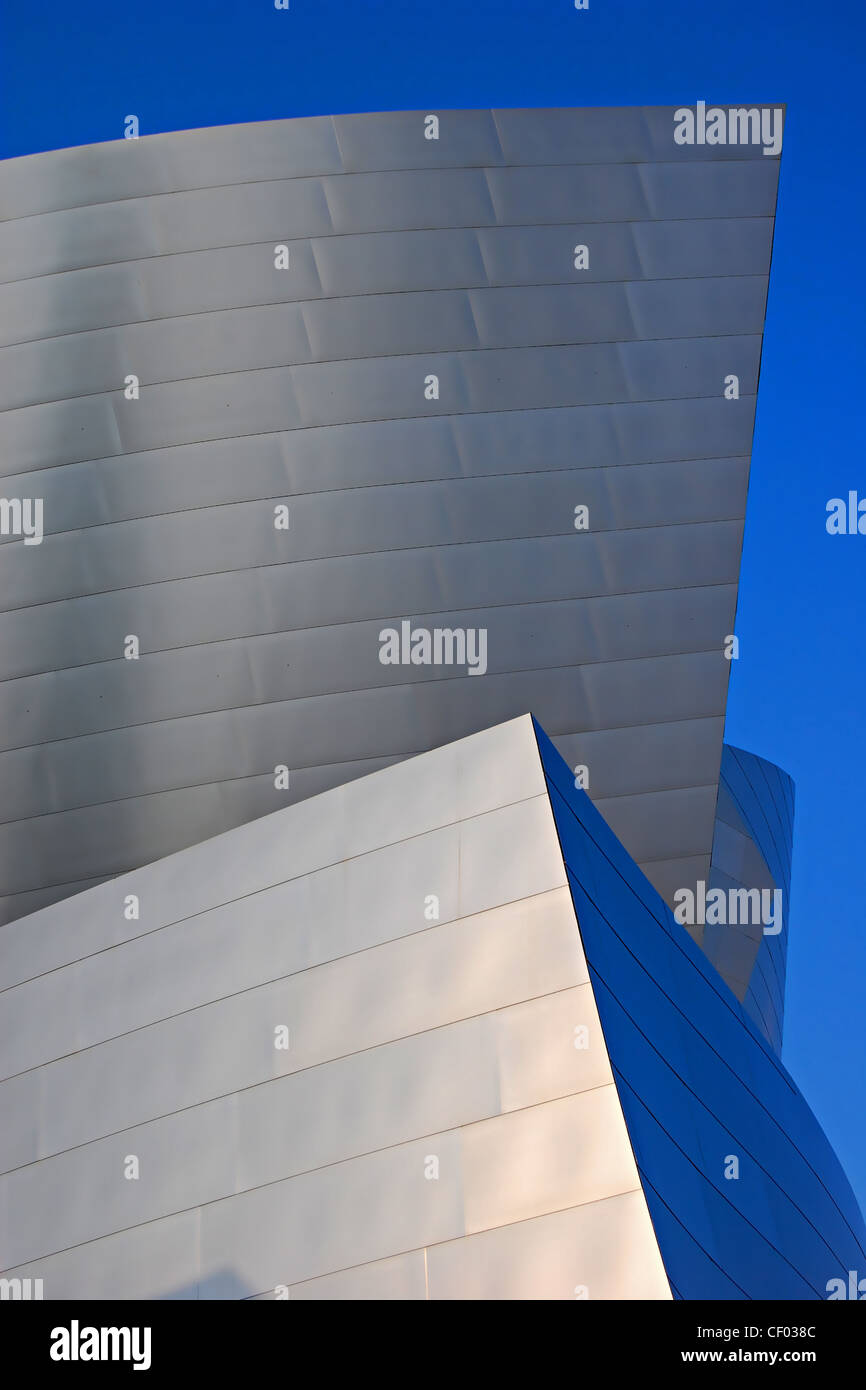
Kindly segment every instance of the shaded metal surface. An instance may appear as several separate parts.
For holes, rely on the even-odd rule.
[[[43,498],[46,537],[39,547],[5,536],[1,545],[0,921],[14,917],[350,778],[533,709],[571,763],[588,766],[590,795],[663,894],[709,872],[728,672],[721,648],[733,622],[778,169],[759,146],[676,146],[672,109],[440,112],[440,140],[424,140],[424,112],[317,118],[162,135],[11,160],[0,167],[0,458],[4,495]],[[379,663],[379,631],[407,619],[416,626],[487,629],[488,673]],[[274,506],[290,504],[291,528],[274,530]],[[140,660],[122,660],[126,635],[140,638]],[[574,531],[574,507],[590,507],[590,530]],[[722,399],[728,374],[740,377],[740,400]],[[289,246],[289,270],[274,269],[275,245]],[[574,269],[574,248],[589,246],[590,269]],[[275,766],[290,768],[289,790],[274,789]],[[128,373],[140,378],[140,399],[123,396]],[[439,399],[424,397],[428,375],[439,376]]]
[[[705,952],[739,998],[747,1012],[778,1053],[782,1049],[795,796],[793,780],[781,768],[756,755],[724,743],[709,884],[727,891],[739,888],[782,891],[782,931],[768,932],[706,926],[701,943]]]

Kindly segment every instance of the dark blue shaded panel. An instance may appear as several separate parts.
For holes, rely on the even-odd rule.
[[[535,727],[557,830],[606,1042],[634,1154],[672,1290],[680,1299],[813,1299],[825,1297],[829,1280],[866,1266],[866,1227],[846,1177],[812,1112],[766,1037],[619,843],[537,723]],[[754,837],[781,886],[790,882],[790,803],[783,781],[745,754],[732,764],[732,793],[747,825],[765,815]],[[779,958],[784,953],[779,937],[764,937],[751,990],[755,1007],[775,1017],[780,1001]]]
[[[782,931],[775,936],[764,935],[742,1004],[778,1053],[782,1042],[793,833],[794,787],[791,778],[775,765],[747,751],[725,744],[723,748],[720,775],[720,795],[727,795],[741,818],[743,826],[762,855],[776,884],[782,891]]]

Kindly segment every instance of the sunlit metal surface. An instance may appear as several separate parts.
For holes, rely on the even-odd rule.
[[[439,112],[438,140],[425,138],[427,112],[327,117],[170,134],[8,160],[0,169],[0,464],[6,496],[43,498],[45,541],[33,547],[10,535],[0,547],[0,895],[3,921],[375,769],[532,709],[571,765],[586,765],[591,797],[664,896],[709,872],[729,665],[722,650],[733,623],[779,162],[757,146],[677,146],[673,109]],[[380,631],[409,619],[414,626],[485,629],[487,671],[380,663]],[[289,529],[275,530],[274,507],[289,504]],[[589,507],[588,530],[574,530],[577,506]],[[139,639],[139,660],[123,659],[128,636]],[[728,376],[739,378],[739,400],[723,397]],[[139,378],[139,399],[124,397],[128,377]]]

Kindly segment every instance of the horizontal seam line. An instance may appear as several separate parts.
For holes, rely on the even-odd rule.
[[[598,1205],[604,1202],[619,1200],[632,1194],[642,1195],[638,1169],[638,1186],[596,1198],[592,1198],[550,1211],[544,1211],[459,1235],[431,1241],[422,1246],[413,1247],[396,1252],[396,1257],[405,1257],[461,1240],[467,1240],[496,1231],[505,1230],[531,1222],[580,1210],[584,1207]],[[294,1281],[288,1288],[296,1288],[369,1266],[386,1262],[395,1256],[378,1256],[373,1259],[328,1271],[321,1275],[310,1276]],[[266,1288],[237,1301],[252,1301],[274,1290]],[[571,1093],[575,1095],[587,1094],[589,1091]],[[507,1111],[502,1114],[521,1113],[518,1111]],[[417,1301],[437,1301],[435,1298]],[[594,1086],[588,1090],[601,1089]],[[538,1102],[544,1104],[553,1102]],[[532,1106],[525,1109],[537,1108]],[[477,1121],[468,1123],[481,1123]]]
[[[597,349],[652,345],[660,343],[713,343],[731,340],[762,341],[763,319],[759,329],[720,333],[702,333],[664,337],[642,337],[559,342],[523,343],[518,345],[478,346],[437,346],[409,351],[404,350],[370,355],[271,363],[247,367],[238,367],[184,377],[175,377],[139,383],[142,391],[208,381],[221,377],[241,377],[263,372],[291,372],[349,364],[403,361],[418,358],[440,358],[448,356],[474,356],[487,353],[530,352],[564,349],[593,351]],[[31,401],[16,405],[5,405],[0,410],[1,415],[74,401],[90,401],[123,395],[123,383],[118,386],[74,393],[68,396]]]
[[[425,1246],[400,1249],[388,1256],[381,1256],[354,1266],[342,1266],[325,1272],[321,1275],[311,1276],[295,1281],[290,1287],[297,1287],[320,1278],[330,1277],[357,1268],[362,1268],[367,1264],[372,1264],[413,1254],[421,1250],[433,1249],[437,1246],[452,1243],[457,1240],[468,1239],[513,1226],[521,1225],[528,1221],[542,1219],[548,1216],[554,1216],[580,1209],[585,1206],[593,1206],[605,1201],[610,1201],[641,1192],[640,1173],[638,1169],[637,1176],[637,1186],[627,1188],[596,1198],[573,1204],[567,1207],[540,1211],[531,1216],[469,1232],[464,1231],[456,1235],[433,1241],[429,1241]],[[14,1274],[14,1270],[82,1248],[110,1238],[115,1235],[120,1235],[174,1216],[197,1211],[218,1201],[230,1200],[232,1195],[240,1196],[245,1194],[230,1194],[226,1197],[204,1201],[191,1208],[184,1209],[178,1212],[169,1213],[164,1217],[154,1218],[140,1223],[136,1226],[122,1228],[99,1237],[94,1237],[77,1245],[54,1251],[42,1256],[32,1257],[21,1264],[4,1270],[5,1275]],[[512,1114],[519,1114],[521,1111],[504,1111],[480,1121],[469,1121],[466,1125],[456,1126],[452,1130],[438,1131],[437,1134],[447,1135],[472,1125],[488,1122]],[[384,1152],[419,1141],[409,1140],[399,1144],[392,1145],[385,1149],[371,1151],[371,1154],[359,1155],[360,1159],[376,1153]],[[237,1301],[251,1301],[258,1295],[249,1295]],[[259,1186],[266,1187],[276,1185],[268,1182]],[[554,1101],[537,1103],[540,1105],[557,1103]],[[538,1106],[530,1106],[523,1109],[534,1109]],[[244,1191],[258,1191],[258,1187]],[[586,1094],[578,1091],[575,1095]],[[431,1137],[424,1135],[418,1139]],[[283,1179],[275,1182],[291,1180]]]
[[[79,880],[65,879],[59,882],[38,884],[28,888],[12,890],[0,896],[0,901],[25,895],[49,891],[55,888],[65,888],[77,882],[92,883],[95,877],[103,882],[121,878],[131,873],[151,867],[162,860],[173,856],[167,855],[146,864],[139,864],[114,872],[110,871],[106,874],[90,874]],[[638,724],[616,725],[609,725],[599,730],[564,731],[556,733],[555,737],[577,736],[590,737],[599,733],[604,734],[615,733],[619,730],[656,727],[695,722],[696,720],[716,721],[724,718],[724,712],[720,711],[714,714],[692,715],[664,720],[644,721]],[[347,767],[357,762],[366,762],[390,759],[394,762],[405,761],[414,756],[420,756],[432,750],[423,746],[409,753],[386,753],[353,759],[345,759],[336,764],[312,764],[295,771],[314,771],[324,767]],[[218,782],[197,784],[190,788],[169,789],[159,792],[143,794],[149,796],[162,796],[171,795],[175,792],[221,785],[237,782],[249,781],[273,774],[264,773],[260,774],[244,774],[236,777],[220,779]],[[49,814],[54,815],[69,815],[88,810],[87,806]],[[675,856],[675,858],[705,858],[706,854],[691,854],[686,856]],[[0,924],[0,932],[5,927],[14,926],[18,918],[9,922]],[[301,805],[312,797],[305,797],[296,802],[291,802],[290,806]],[[668,862],[669,857],[655,861],[642,860],[641,863],[656,862]],[[276,807],[277,811],[290,809],[288,807]],[[40,819],[45,817],[34,816],[28,819]],[[217,833],[224,834],[231,833],[230,830]],[[186,848],[191,849],[197,847],[193,845]],[[273,814],[265,811],[264,815]],[[185,851],[174,851],[179,854]],[[55,906],[56,902],[47,906]],[[18,822],[8,822],[13,825]],[[61,898],[57,902],[66,900]],[[232,827],[238,829],[243,827]]]
[[[514,169],[547,170],[579,169],[706,167],[712,169],[729,166],[744,168],[753,165],[763,169],[780,171],[780,157],[758,159],[756,155],[749,158],[716,158],[664,160],[641,159],[607,162],[541,164],[537,163],[523,164],[514,163],[412,166],[378,169],[346,170],[288,175],[276,178],[242,180],[225,184],[207,184],[124,196],[30,213],[23,213],[0,219],[0,225],[26,220],[39,216],[47,216],[116,204],[230,188],[243,188],[264,183],[289,183],[304,179],[315,180],[377,176],[405,173],[427,176],[450,172],[463,173],[477,172],[486,175]],[[69,152],[63,149],[36,152],[30,155],[9,156],[10,159],[33,159]],[[98,149],[118,142],[114,141],[97,142]],[[178,135],[186,132],[155,132],[154,135]],[[93,146],[72,147],[93,150]],[[202,127],[209,130],[222,127]],[[639,187],[640,196],[646,196]]]
[[[16,1166],[0,1173],[0,1178],[35,1168],[75,1152],[148,1127],[160,1125],[165,1121],[207,1106],[216,1105],[251,1091],[295,1077],[305,1076],[309,1073],[336,1066],[353,1058],[359,1058],[394,1047],[413,1039],[421,1038],[448,1030],[476,1020],[500,1013],[507,1013],[520,1008],[579,989],[593,989],[588,978],[576,984],[566,985],[542,995],[531,996],[460,1018],[432,1025],[412,1033],[402,1034],[359,1048],[356,1052],[343,1053],[314,1062],[300,1068],[252,1082],[233,1091],[223,1092],[208,1099],[192,1103],[175,1110],[161,1113],[148,1119],[137,1121],[118,1130],[110,1131]],[[585,1089],[596,1090],[615,1083],[612,1071],[609,1080]],[[285,1181],[287,1177],[300,1176],[306,1173],[318,1171],[318,1168],[299,1170],[298,1174],[288,1174],[275,1182]],[[329,1167],[348,1160],[339,1159],[320,1166]],[[430,927],[417,935],[423,935],[434,928]],[[414,1140],[398,1141],[397,1145]],[[427,1136],[418,1134],[417,1140]],[[393,940],[403,940],[408,938],[396,938]],[[431,1131],[434,1135],[442,1131]],[[565,1097],[551,1097],[552,1100]],[[544,1104],[549,1102],[538,1102],[535,1104]],[[508,1111],[500,1113],[514,1113]],[[543,894],[534,896],[547,896]]]
[[[257,896],[262,893],[269,892],[306,877],[336,867],[341,864],[364,858],[370,854],[378,852],[420,839],[463,823],[460,819],[445,822],[401,839],[389,841],[382,845],[377,845],[373,849],[362,851],[334,860],[329,860],[325,863],[286,878],[277,880],[260,888],[254,889],[235,898],[226,899],[207,908],[203,908],[179,918],[174,919],[150,930],[137,933],[123,941],[110,944],[75,960],[50,969],[37,976],[29,977],[31,980],[40,978],[44,975],[53,973],[81,960],[85,960],[110,950],[114,950],[131,942],[143,939],[159,931],[191,921],[215,911],[244,902],[249,898]],[[545,790],[539,793],[533,792],[528,796],[506,803],[504,807],[510,807],[539,799],[547,795]],[[0,992],[5,993],[8,989],[17,988],[28,981],[22,981],[15,985],[5,987]],[[11,926],[15,923],[4,923],[0,928]],[[483,815],[490,814],[490,811],[479,813]],[[493,810],[503,809],[498,807]],[[145,868],[150,866],[140,866]],[[393,938],[398,940],[403,938]]]
[[[589,474],[607,475],[620,469],[690,467],[695,464],[718,464],[734,465],[749,464],[750,454],[724,454],[687,458],[633,460],[603,464],[571,465],[559,468],[522,469],[498,473],[459,473],[350,484],[320,488],[309,487],[303,491],[283,491],[272,494],[232,498],[221,501],[174,507],[167,511],[116,517],[61,529],[44,531],[44,538],[85,533],[94,530],[207,511],[217,511],[228,507],[251,506],[278,500],[321,499],[375,490],[440,484],[481,483],[501,479],[566,477],[573,474],[581,478]],[[24,545],[24,537],[0,537],[0,555],[4,546]],[[6,475],[6,481],[18,476],[23,479],[30,475]],[[119,461],[116,455],[105,462],[113,463]],[[81,465],[59,465],[72,467]]]
[[[648,525],[576,533],[568,531],[503,537],[476,540],[427,542],[421,545],[371,549],[324,556],[312,556],[306,559],[282,560],[152,580],[28,603],[21,604],[0,610],[0,618],[6,614],[19,613],[57,603],[67,604],[72,601],[90,599],[110,594],[118,594],[170,584],[273,569],[341,560],[353,560],[399,554],[408,555],[423,551],[438,553],[457,550],[463,547],[501,545],[532,541],[561,540],[579,535],[586,537],[638,534],[695,527],[716,526],[732,526],[745,521],[742,515],[729,517],[717,517],[702,521],[652,523]],[[737,578],[721,582],[737,584]]]
[[[292,696],[177,715],[71,736],[67,739],[50,740],[0,751],[0,761],[8,754],[51,747],[59,743],[95,740],[135,729],[149,729],[190,720],[200,721],[213,716],[245,713],[254,710],[355,696],[382,694],[386,692],[409,691],[472,678],[466,673],[438,677],[433,681],[418,680]],[[673,652],[540,667],[532,666],[487,673],[491,678],[498,679],[536,673],[580,671],[586,667],[612,666],[695,658],[717,655],[724,660],[722,648],[711,647],[687,652]],[[262,772],[146,792],[140,792],[91,803],[2,820],[0,826],[24,824],[28,821],[128,801],[136,801],[174,791],[183,791],[261,776],[273,776],[273,767]],[[609,731],[607,725],[602,729],[574,730],[575,734]],[[297,773],[308,769],[290,766],[289,771]],[[690,722],[682,718],[663,722]],[[389,757],[393,755],[387,753],[378,756]]]
[[[451,421],[469,418],[515,414],[529,414],[535,411],[565,411],[619,409],[642,406],[659,406],[689,403],[719,402],[723,398],[718,395],[707,396],[657,397],[625,401],[619,400],[569,403],[537,406],[504,407],[402,416],[385,416],[355,420],[345,420],[306,425],[284,425],[277,429],[248,432],[237,435],[226,434],[135,449],[123,450],[96,459],[88,458],[39,465],[22,473],[0,474],[0,477],[24,477],[33,472],[44,472],[54,468],[78,466],[95,462],[108,462],[169,449],[174,449],[246,439],[289,436],[302,431],[336,429],[358,429],[367,425],[405,423],[412,421],[433,420]],[[756,402],[756,393],[742,392],[738,400]]]
[[[396,237],[442,233],[446,235],[464,232],[477,233],[518,230],[536,230],[570,228],[579,231],[586,227],[661,227],[684,224],[699,226],[707,223],[766,222],[771,232],[775,221],[774,212],[763,213],[715,214],[705,217],[663,217],[607,218],[600,220],[584,217],[577,217],[563,221],[526,222],[448,223],[424,226],[384,226],[359,230],[310,232],[287,237],[276,234],[261,240],[189,246],[177,250],[146,253],[139,256],[67,266],[51,271],[0,280],[0,289],[5,285],[21,285],[48,280],[56,276],[92,272],[119,266],[134,266],[148,261],[169,259],[176,256],[206,254],[277,244],[310,245],[315,259],[314,242],[366,237]],[[24,218],[0,220],[0,229]],[[74,208],[57,212],[76,212],[82,209]],[[33,216],[50,216],[55,214],[47,213]],[[143,195],[157,197],[174,195]]]
[[[632,598],[680,593],[700,593],[706,590],[737,589],[737,580],[652,588],[582,595],[521,599],[503,603],[485,603],[479,611],[546,606],[568,603],[599,604]],[[238,642],[253,642],[263,639],[340,628],[384,621],[393,614],[374,615],[298,626],[288,629],[271,629],[185,642],[175,646],[151,648],[140,654],[139,660],[145,662],[149,657],[188,652]],[[26,680],[38,681],[45,677],[51,678],[100,666],[112,666],[125,658],[112,656],[77,663],[71,666],[46,668],[0,679],[0,694],[3,686]],[[424,616],[444,616],[448,614],[477,611],[477,607],[468,609],[416,610]]]
[[[407,935],[394,937],[346,952],[340,956],[325,959],[311,966],[301,966],[280,976],[272,977],[228,994],[196,1004],[142,1024],[117,1034],[113,1034],[98,1041],[34,1064],[19,1071],[0,1078],[0,1084],[19,1079],[24,1076],[34,1075],[46,1067],[52,1067],[62,1062],[67,1062],[71,1059],[80,1057],[149,1030],[158,1029],[177,1020],[230,1001],[265,990],[277,984],[281,984],[314,970],[319,970],[375,952],[397,946],[400,942],[411,942],[416,938],[425,937],[432,933],[448,927],[454,928],[474,917],[483,916],[501,909],[568,891],[567,884],[563,883],[522,898],[509,900],[464,916],[457,915],[446,922],[436,922]],[[195,1108],[200,1105],[238,1093],[235,1091],[228,1091],[181,1107],[177,1110],[151,1117],[151,1120],[138,1122],[140,1124]],[[348,1052],[281,1074],[281,1076],[294,1075],[308,1071],[327,1062],[339,1061],[356,1054]],[[501,809],[508,809],[515,805],[527,805],[533,802],[546,800],[544,793],[537,796],[531,796],[506,808],[497,808],[492,812],[483,813],[483,815],[490,815]],[[268,1076],[241,1089],[251,1089],[256,1086],[264,1085],[281,1077]],[[421,1029],[389,1041],[398,1041],[405,1037],[414,1037],[431,1030]],[[149,936],[166,929],[164,926],[144,935]],[[297,875],[291,882],[303,879],[307,875]],[[364,855],[354,855],[352,859],[361,859]],[[256,894],[246,894],[246,899]],[[187,918],[180,920],[188,921],[193,919]],[[413,839],[422,838],[414,835]],[[379,1047],[384,1044],[374,1044]],[[545,996],[531,996],[535,998]],[[372,1050],[368,1048],[360,1051]],[[234,900],[238,902],[245,899]],[[451,827],[439,827],[445,829]],[[194,914],[198,916],[206,914]]]
[[[282,309],[365,299],[449,294],[454,295],[481,293],[494,294],[525,290],[538,291],[567,288],[590,291],[595,286],[637,286],[661,284],[687,284],[726,280],[768,280],[769,264],[765,271],[733,272],[725,274],[689,274],[677,276],[645,276],[638,278],[613,277],[608,279],[524,281],[510,281],[502,283],[487,281],[469,285],[453,284],[442,286],[407,286],[396,289],[375,289],[343,293],[308,294],[303,297],[249,302],[187,311],[176,314],[160,314],[138,319],[125,320],[0,344],[0,355],[17,349],[89,334],[105,334],[150,325],[202,318],[214,314],[251,313],[259,309]],[[0,295],[4,284],[21,282],[0,282]]]
[[[420,687],[425,686],[425,678],[421,677],[416,681],[391,682],[385,685],[367,685],[281,696],[270,700],[258,700],[249,703],[212,706],[204,709],[200,708],[153,718],[146,718],[117,725],[103,726],[24,744],[0,747],[0,760],[5,754],[51,746],[133,729],[151,727],[164,723],[233,711],[243,711],[276,704],[348,694]],[[614,665],[621,663],[664,659],[681,656],[707,655],[721,649],[692,647],[685,649],[601,656],[572,662],[565,665],[518,667],[486,672],[492,676],[516,675],[531,670],[569,670]],[[223,640],[212,644],[198,644],[168,650],[174,652],[182,652],[237,642],[252,642],[260,639],[266,640],[272,636],[291,636],[298,632],[327,630],[323,627],[315,629],[297,629],[290,633],[262,634],[252,637]],[[510,612],[517,608],[558,607],[562,605],[574,605],[587,601],[579,599],[538,600],[521,604],[496,606]],[[386,619],[373,618],[330,625],[337,628],[375,624]],[[92,663],[78,667],[65,668],[66,671],[91,670],[93,666],[112,665],[124,658],[116,658],[109,662]],[[734,585],[703,586],[695,592],[733,589]],[[462,674],[436,677],[436,681],[464,678]],[[459,615],[477,610],[453,609],[447,613]],[[681,592],[675,589],[655,591],[664,594]],[[441,617],[441,613],[423,613],[424,617]],[[4,683],[0,681],[0,694]],[[150,654],[167,655],[162,652]]]

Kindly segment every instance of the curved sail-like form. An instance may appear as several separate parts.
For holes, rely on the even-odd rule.
[[[0,916],[7,920],[371,770],[533,709],[570,763],[587,767],[590,795],[664,896],[709,872],[741,541],[779,163],[762,145],[677,144],[673,108],[609,110],[423,112],[313,118],[154,136],[6,161],[0,173],[0,454],[7,498],[42,500],[45,538],[38,546],[10,533],[0,549]],[[434,666],[411,659],[411,633],[458,630],[453,659]],[[383,664],[383,632],[408,633],[396,664]],[[460,642],[484,633],[484,652],[461,662]]]

